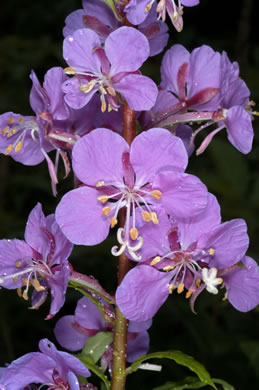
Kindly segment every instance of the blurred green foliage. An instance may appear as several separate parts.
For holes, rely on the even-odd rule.
[[[150,353],[159,350],[179,349],[204,364],[213,377],[221,378],[232,384],[239,390],[259,388],[259,310],[245,314],[235,311],[230,304],[221,300],[223,293],[215,297],[205,293],[197,301],[197,316],[191,313],[187,301],[181,296],[175,295],[169,298],[156,317],[150,331],[151,343]],[[45,72],[52,66],[66,66],[62,57],[62,32],[65,16],[82,6],[80,0],[10,0],[1,3],[0,24],[1,28],[0,43],[0,113],[11,111],[28,115],[31,111],[28,99],[31,86],[29,75],[32,68],[42,81]],[[205,43],[220,51],[226,50],[232,60],[240,59],[242,65],[241,74],[252,91],[252,99],[259,102],[259,44],[257,30],[259,6],[255,0],[237,0],[233,3],[208,0],[201,0],[200,6],[185,9],[185,26],[182,34],[177,34],[172,28],[169,46],[175,43],[182,43],[189,49]],[[251,240],[249,254],[258,260],[259,256],[259,136],[258,132],[259,122],[254,121],[255,139],[253,151],[247,156],[241,155],[227,142],[226,133],[219,134],[204,154],[198,157],[192,156],[190,160],[189,171],[199,176],[221,202],[223,220],[240,217],[246,219]],[[0,156],[0,234],[2,238],[23,238],[24,226],[30,211],[37,202],[42,202],[45,214],[53,213],[59,199],[73,185],[71,177],[60,183],[58,199],[52,197],[46,162],[34,167],[26,167],[4,156]],[[48,302],[36,312],[27,311],[28,304],[19,298],[14,291],[0,290],[0,323],[1,347],[0,354],[1,366],[23,354],[37,349],[39,338],[48,337],[55,342],[52,330],[57,319],[63,315],[73,313],[79,294],[68,290],[66,305],[54,319],[47,321],[42,320],[48,313]],[[109,292],[115,291],[117,260],[109,254],[114,239],[112,235],[107,241],[97,247],[75,247],[71,260],[77,270],[96,277]],[[127,389],[150,389],[169,381],[179,380],[189,374],[185,369],[164,362],[162,373],[139,371],[129,377]],[[143,67],[145,73],[159,83],[160,79],[159,67],[162,55],[158,55]],[[242,28],[240,22],[242,12],[249,6],[253,6]],[[248,28],[248,38],[243,39]],[[196,142],[201,142],[202,136]]]

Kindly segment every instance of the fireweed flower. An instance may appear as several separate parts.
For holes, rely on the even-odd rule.
[[[167,12],[174,26],[179,33],[183,27],[183,21],[182,17],[183,13],[183,6],[191,7],[199,4],[199,0],[177,0],[177,2],[174,0],[159,0],[156,10],[158,14],[158,18],[165,21]],[[124,12],[126,12],[127,18],[133,25],[141,24],[146,18],[148,14],[154,3],[156,4],[155,0],[131,0],[124,8]]]
[[[91,374],[82,362],[74,356],[68,353],[57,350],[54,344],[47,339],[42,339],[39,343],[39,348],[41,352],[35,352],[29,353],[13,361],[8,367],[3,369],[2,375],[0,379],[0,390],[23,390],[32,384],[32,389],[40,389],[46,386],[50,390],[67,389],[79,390],[81,389],[80,382],[78,375],[84,377],[89,377]],[[40,385],[38,388],[35,384]]]
[[[75,76],[63,84],[63,90],[65,94],[65,100],[69,106],[75,109],[79,109],[88,103],[97,91],[99,91],[102,105],[101,109],[104,113],[108,104],[108,111],[118,109],[120,105],[116,94],[119,93],[126,99],[131,109],[139,111],[150,109],[155,102],[157,95],[157,88],[155,83],[149,78],[138,73],[138,70],[148,57],[150,51],[148,41],[143,34],[131,27],[121,27],[110,34],[105,41],[103,49],[101,43],[99,36],[93,31],[89,29],[80,29],[74,32],[72,36],[65,38],[63,48],[64,58],[70,66],[64,70],[66,73]],[[130,46],[133,50],[129,51]]]
[[[48,289],[52,298],[50,312],[46,319],[48,319],[54,316],[64,304],[66,290],[70,273],[69,264],[67,260],[72,250],[72,244],[65,237],[55,221],[54,214],[45,217],[42,211],[41,205],[38,203],[31,212],[26,225],[25,234],[25,241],[16,239],[10,240],[0,240],[0,286],[10,289],[17,289],[18,295],[28,301],[28,292],[31,285],[34,289],[32,296],[32,308],[36,309],[46,300]]]
[[[85,343],[88,338],[95,335],[99,332],[112,332],[113,328],[111,324],[106,322],[103,320],[99,310],[87,297],[83,297],[78,301],[74,316],[69,315],[65,316],[58,320],[54,329],[54,332],[58,342],[63,347],[70,351],[77,351],[82,349]],[[132,362],[138,357],[147,353],[149,346],[149,336],[147,330],[151,325],[152,321],[150,320],[142,323],[129,322],[127,349],[127,361]],[[107,366],[111,367],[112,359],[112,344],[101,360],[103,370],[107,368]],[[114,313],[114,310],[111,305],[106,304],[111,312]]]
[[[153,317],[153,316],[171,293],[175,290],[180,294],[186,289],[186,298],[191,298],[190,303],[192,310],[197,296],[204,289],[213,294],[218,294],[217,286],[223,283],[223,274],[236,267],[237,263],[242,260],[247,249],[249,241],[245,223],[241,218],[220,224],[220,214],[218,204],[214,196],[210,195],[207,208],[200,216],[183,221],[171,222],[166,215],[158,214],[160,221],[160,230],[151,225],[144,226],[140,231],[146,244],[141,249],[142,261],[126,275],[116,293],[116,302],[126,318],[136,321],[143,321]],[[244,284],[241,288],[246,289]]]
[[[222,120],[218,122],[218,127],[207,136],[197,151],[197,154],[202,153],[208,146],[215,134],[224,129],[227,130],[228,139],[233,146],[242,153],[246,154],[251,151],[254,133],[252,126],[252,117],[253,113],[251,109],[251,103],[249,100],[250,92],[245,82],[239,77],[239,67],[237,62],[231,63],[225,51],[223,52],[221,58],[221,65],[220,63],[221,73],[219,93],[216,99],[218,100],[219,110],[222,116]],[[212,121],[211,124],[215,124]]]
[[[68,15],[65,21],[66,24],[63,30],[64,37],[71,36],[77,29],[88,28],[94,31],[98,34],[102,44],[111,32],[121,27],[122,23],[117,20],[114,15],[112,10],[104,3],[97,0],[83,0],[82,3],[84,9],[77,10]],[[169,35],[168,34],[168,28],[165,23],[156,19],[156,4],[153,4],[152,8],[148,14],[147,18],[137,27],[139,31],[143,33],[149,41],[150,49],[150,56],[153,56],[163,51],[167,43]]]
[[[72,243],[87,245],[94,245],[100,243],[107,237],[110,227],[114,227],[118,222],[118,213],[122,207],[126,206],[126,217],[125,228],[118,228],[117,237],[121,247],[112,247],[112,255],[119,256],[126,248],[134,260],[141,260],[137,252],[143,244],[143,238],[139,236],[136,224],[136,210],[140,210],[143,222],[160,225],[154,207],[161,206],[169,214],[176,218],[187,218],[190,214],[197,215],[205,208],[207,201],[207,190],[197,177],[183,173],[189,160],[182,141],[166,130],[157,128],[141,133],[135,138],[130,147],[122,137],[104,128],[99,128],[79,140],[73,148],[72,161],[75,174],[84,185],[77,189],[69,192],[63,197],[56,210],[56,219],[63,232]]]

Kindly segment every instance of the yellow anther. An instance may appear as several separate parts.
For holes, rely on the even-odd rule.
[[[158,224],[159,222],[157,215],[155,212],[152,212],[151,215],[152,222],[155,224]]]
[[[96,184],[96,187],[101,187],[105,185],[103,184],[105,184],[103,180],[100,180],[102,181],[98,181]]]
[[[21,280],[23,285],[26,286],[27,284],[27,279],[26,278],[22,278]]]
[[[22,263],[22,261],[17,261],[16,263],[16,267],[19,268],[21,267]]]
[[[184,290],[184,283],[180,283],[177,288],[177,293],[179,294],[183,292]]]
[[[75,75],[76,74],[76,70],[72,67],[67,67],[64,69],[64,73],[66,73],[68,75]]]
[[[193,290],[191,289],[187,291],[185,296],[187,299],[190,298],[191,294],[192,296]]]
[[[9,130],[9,132],[7,134],[7,138],[9,138],[14,134],[16,133],[17,129],[18,128],[16,128]]]
[[[15,147],[15,152],[19,152],[22,148],[23,144],[22,141],[19,141]]]
[[[228,296],[227,291],[222,299],[222,301],[224,301],[228,299]]]
[[[85,93],[87,93],[91,91],[93,89],[94,85],[93,83],[87,83],[89,84],[84,84],[80,85],[79,90]]]
[[[109,86],[107,88],[108,93],[112,96],[116,96],[116,93],[113,87]]]
[[[146,13],[149,12],[152,6],[152,3],[150,3],[145,7],[145,11]]]
[[[112,228],[118,223],[118,220],[114,217],[113,216],[110,220],[111,229]]]
[[[103,208],[102,211],[102,215],[107,216],[108,216],[111,211],[111,208],[108,206],[107,206]]]
[[[208,252],[210,255],[214,255],[215,253],[215,249],[214,248],[210,248],[208,251]]]
[[[5,127],[5,128],[0,131],[1,134],[5,134],[9,131],[10,127],[8,126]]]
[[[24,122],[24,118],[22,117],[19,118],[19,123],[23,123]]]
[[[6,155],[10,154],[13,148],[13,145],[11,144],[6,148],[5,155]]]
[[[179,16],[177,11],[174,11],[173,16],[173,21],[177,21],[178,17]]]
[[[39,279],[33,279],[32,284],[32,285],[35,289],[36,291],[41,292],[39,291],[44,291],[45,289],[45,287],[41,286],[38,280]]]
[[[152,266],[158,263],[159,261],[160,263],[161,257],[160,256],[156,256],[152,261],[150,264]]]
[[[157,199],[161,199],[162,195],[161,191],[157,190],[154,190],[150,192],[151,196],[152,196]]]
[[[17,293],[20,298],[22,297],[22,292],[21,288],[17,288]]]
[[[98,195],[97,200],[103,203],[106,203],[108,201],[108,197],[104,195],[103,196],[99,196]]]
[[[201,283],[201,280],[196,280],[195,283],[197,288],[199,288]]]
[[[174,266],[168,266],[170,265],[166,266],[162,269],[167,272],[168,272],[174,269]]]
[[[27,301],[29,298],[27,294],[27,291],[25,290],[22,295],[22,297],[25,298],[23,299]]]
[[[105,99],[103,99],[105,98],[101,99],[101,111],[104,112],[105,112],[107,107]]]
[[[130,236],[132,240],[136,240],[138,237],[138,231],[136,227],[134,227],[130,229]]]
[[[112,110],[112,108],[111,104],[108,104],[108,112],[111,112]]]
[[[147,212],[148,211],[143,211],[141,214],[144,221],[146,222],[150,222],[152,219],[151,213]]]
[[[174,289],[175,289],[175,285],[171,284],[170,283],[168,287],[169,293],[170,294],[172,294]]]
[[[13,277],[13,282],[16,283],[18,279],[18,276],[14,276],[16,277]]]
[[[10,117],[8,120],[8,123],[11,124],[15,122],[14,118]]]

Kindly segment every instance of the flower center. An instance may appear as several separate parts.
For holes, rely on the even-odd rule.
[[[35,118],[25,119],[21,116],[18,120],[11,117],[8,120],[8,124],[5,128],[0,131],[0,133],[8,138],[12,141],[15,141],[10,143],[6,149],[5,154],[8,155],[13,151],[18,152],[22,149],[27,132],[30,132],[32,139],[37,143],[39,142],[38,139],[39,128]]]

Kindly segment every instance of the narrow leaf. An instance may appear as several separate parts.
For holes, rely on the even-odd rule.
[[[113,340],[113,336],[112,332],[98,332],[98,334],[87,339],[87,340],[82,351],[82,355],[85,356],[90,356],[95,363],[99,360],[105,351],[107,347],[107,346],[111,344]]]
[[[166,351],[162,352],[158,352],[149,354],[141,357],[136,360],[127,370],[127,374],[137,371],[141,363],[149,359],[158,358],[165,358],[174,360],[176,363],[187,367],[196,374],[203,383],[212,386],[215,390],[216,387],[211,378],[209,374],[203,365],[190,356],[185,354],[180,351]]]
[[[105,385],[106,390],[110,390],[110,382],[109,382],[107,377],[104,373],[100,367],[95,364],[91,357],[83,356],[80,354],[75,356],[91,371],[95,374],[102,380]]]

